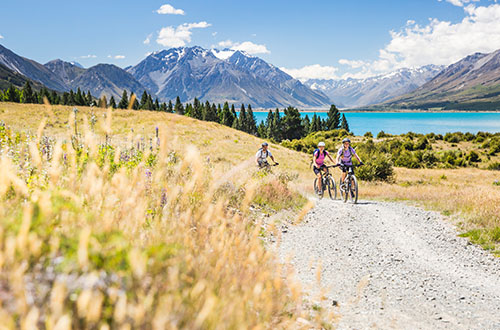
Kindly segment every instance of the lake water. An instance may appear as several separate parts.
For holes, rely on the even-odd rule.
[[[438,134],[444,134],[448,132],[467,132],[476,133],[479,131],[492,132],[490,133],[500,132],[500,112],[344,112],[351,130],[356,135],[362,135],[369,131],[375,135],[382,130],[387,133],[394,134],[401,134],[411,132],[427,134],[432,132]],[[257,122],[265,121],[267,114],[266,112],[254,112]],[[314,112],[301,112],[303,117],[307,114],[311,120]],[[315,113],[322,118],[327,118],[327,113],[323,112]]]

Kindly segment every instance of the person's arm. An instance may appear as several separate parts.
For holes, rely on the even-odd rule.
[[[315,152],[313,155],[313,167],[316,167],[317,169],[316,157],[317,159],[316,154]]]
[[[340,161],[341,153],[337,153],[336,164],[336,165],[340,164]]]
[[[259,165],[259,162],[258,161],[260,156],[260,152],[259,150],[256,154],[255,159],[256,164]]]
[[[333,159],[330,155],[329,152],[327,155],[331,162],[334,163],[335,163]]]
[[[354,149],[352,149],[353,151],[354,156],[356,157],[360,164],[362,164],[363,163],[360,158],[357,154]]]

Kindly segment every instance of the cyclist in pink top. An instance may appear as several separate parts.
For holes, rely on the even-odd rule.
[[[324,163],[325,157],[328,157],[332,163],[334,162],[329,153],[325,149],[325,143],[323,142],[319,142],[318,145],[318,149],[315,150],[313,154],[313,169],[318,179],[317,182],[318,187],[317,191],[322,191],[321,173],[322,169],[326,174],[327,170],[327,169]]]

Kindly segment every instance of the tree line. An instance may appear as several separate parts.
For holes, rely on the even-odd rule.
[[[36,103],[43,104],[45,98],[52,104],[57,104],[75,106],[95,106],[107,108],[160,111],[184,115],[201,120],[216,122],[248,133],[260,137],[279,142],[286,140],[300,139],[314,132],[342,129],[349,131],[349,126],[344,114],[341,115],[335,105],[331,105],[326,120],[315,114],[310,119],[308,115],[302,118],[298,109],[290,106],[281,111],[277,108],[273,111],[269,111],[265,121],[257,123],[251,105],[242,104],[237,113],[234,104],[230,105],[227,101],[222,105],[208,102],[203,102],[195,98],[192,103],[183,104],[177,95],[175,102],[169,101],[160,103],[158,98],[154,98],[145,90],[139,100],[133,92],[129,94],[125,89],[118,104],[112,95],[108,101],[105,95],[98,99],[92,96],[90,92],[84,93],[78,88],[76,92],[71,91],[62,93],[51,91],[44,87],[38,92],[33,90],[28,80],[21,90],[12,85],[5,91],[0,91],[0,101],[23,103]]]

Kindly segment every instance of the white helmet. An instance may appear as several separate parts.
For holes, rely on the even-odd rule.
[[[325,143],[323,142],[319,142],[318,145],[318,147],[322,147],[321,146],[325,147]]]

